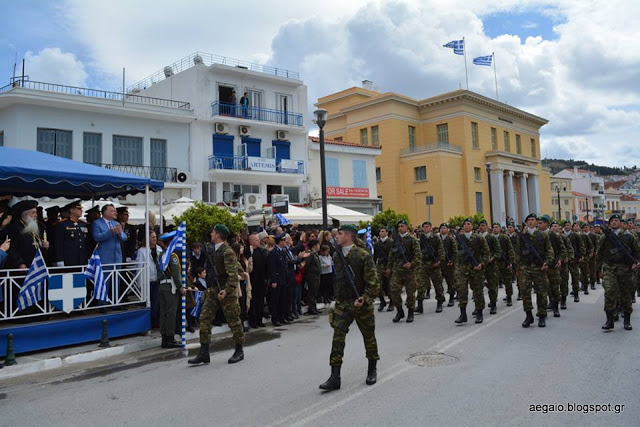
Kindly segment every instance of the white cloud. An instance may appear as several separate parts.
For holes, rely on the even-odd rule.
[[[76,58],[74,54],[67,52],[63,52],[58,48],[46,48],[37,53],[29,51],[25,53],[25,72],[29,77],[30,80],[35,81],[67,85],[81,87],[85,87],[88,75],[82,62]]]

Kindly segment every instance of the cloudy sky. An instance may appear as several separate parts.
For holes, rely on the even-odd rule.
[[[542,129],[542,154],[548,157],[575,158],[612,166],[640,166],[640,47],[640,2],[625,0],[530,1],[526,0],[398,0],[392,1],[326,0],[322,2],[283,0],[255,1],[188,0],[181,2],[162,0],[111,1],[81,0],[55,1],[23,0],[5,17],[0,35],[0,86],[10,81],[15,57],[26,59],[26,70],[31,80],[116,90],[121,84],[122,67],[126,67],[128,85],[197,50],[253,62],[266,63],[297,71],[308,86],[310,105],[319,97],[370,80],[383,91],[393,91],[419,99],[465,86],[464,59],[441,45],[466,36],[469,67],[469,90],[495,98],[493,73],[491,68],[471,65],[471,57],[495,53],[500,100],[549,119],[550,123]]]

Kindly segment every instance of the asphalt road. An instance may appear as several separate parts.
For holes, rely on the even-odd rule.
[[[610,333],[599,329],[604,320],[602,287],[575,303],[569,302],[560,319],[548,318],[546,329],[520,327],[524,315],[520,301],[506,308],[501,290],[497,315],[490,316],[486,309],[484,324],[454,325],[459,312],[457,307],[445,308],[444,312],[436,315],[434,299],[426,301],[426,314],[417,315],[414,324],[392,324],[393,313],[377,313],[377,332],[380,354],[377,385],[365,386],[366,364],[361,336],[354,324],[348,336],[340,390],[323,394],[317,387],[330,375],[328,361],[332,332],[326,316],[307,318],[287,327],[263,329],[249,334],[243,363],[227,365],[233,347],[228,337],[214,344],[211,365],[189,367],[178,351],[155,350],[87,366],[4,381],[0,386],[0,425],[14,426],[59,425],[106,425],[161,426],[202,425],[225,426],[351,425],[388,426],[438,425],[473,426],[519,425],[636,426],[640,412],[637,350],[640,346],[640,322],[632,318],[637,330],[624,332],[620,321]],[[533,412],[530,405],[563,405],[565,412]],[[610,405],[610,412],[593,413],[598,408],[581,405]],[[410,361],[411,356],[429,366],[420,366]],[[573,412],[566,412],[574,404]]]

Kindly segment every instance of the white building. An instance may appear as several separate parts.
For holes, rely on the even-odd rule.
[[[188,147],[190,179],[194,186],[193,198],[213,203],[228,202],[240,199],[242,195],[253,194],[251,202],[256,208],[271,201],[271,194],[287,194],[291,203],[308,204],[308,191],[305,184],[307,171],[307,146],[308,120],[307,89],[296,72],[227,59],[204,53],[196,53],[171,65],[128,88],[128,92],[150,97],[178,99],[188,102],[192,106],[194,119],[189,125],[190,143]],[[239,104],[245,92],[249,98],[248,108]]]
[[[377,197],[376,156],[381,155],[381,147],[373,146],[367,146],[357,143],[329,139],[325,139],[325,159],[327,194],[328,203],[371,215],[379,213],[381,209],[382,200]],[[312,206],[316,208],[321,207],[322,198],[321,193],[320,150],[319,138],[311,136],[308,140],[309,172],[308,180],[309,192]]]
[[[576,199],[575,211],[581,221],[593,221],[595,217],[603,218],[606,210],[606,204],[604,182],[604,178],[600,177],[594,172],[575,167],[572,169],[566,169],[555,174],[552,178],[565,179],[571,179],[571,185],[572,193]]]

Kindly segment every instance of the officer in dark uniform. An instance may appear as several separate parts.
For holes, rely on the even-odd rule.
[[[55,253],[54,258],[56,266],[82,266],[87,264],[89,256],[88,240],[89,230],[88,225],[80,219],[82,216],[82,209],[81,200],[77,200],[65,206],[63,209],[69,212],[70,216],[67,220],[60,222],[55,229],[54,247]]]
[[[122,224],[122,228],[127,237],[126,241],[122,242],[122,247],[123,261],[129,262],[135,257],[137,240],[137,228],[133,225],[128,223],[129,217],[128,207],[120,207],[116,209],[118,216],[118,221]]]

